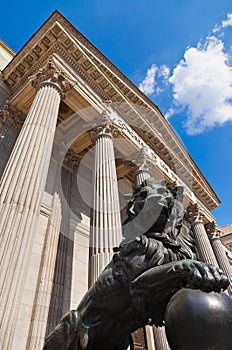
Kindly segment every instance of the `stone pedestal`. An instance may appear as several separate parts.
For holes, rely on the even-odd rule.
[[[106,113],[104,111],[90,132],[95,144],[94,149],[93,185],[93,194],[92,211],[90,235],[90,250],[89,273],[89,286],[91,286],[96,280],[99,275],[112,258],[113,252],[113,247],[118,246],[122,239],[122,235],[119,200],[116,171],[113,138],[119,134],[119,130],[110,120]]]
[[[63,75],[55,70],[53,65],[49,63],[46,69],[41,69],[37,75],[33,77],[32,84],[37,88],[37,92],[33,102],[14,147],[0,182],[0,212],[1,216],[0,229],[0,253],[1,259],[0,263],[1,275],[0,311],[2,323],[0,337],[0,341],[2,348],[10,350],[15,330],[15,325],[21,300],[30,259],[34,236],[37,218],[40,210],[41,198],[44,188],[48,170],[59,107],[61,99],[63,95],[70,87]],[[30,313],[26,317],[30,317]]]

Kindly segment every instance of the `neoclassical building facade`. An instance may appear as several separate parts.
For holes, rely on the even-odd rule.
[[[231,267],[220,239],[221,233],[211,212],[221,202],[158,108],[100,52],[56,10],[16,55],[1,42],[0,54],[1,58],[0,97],[1,112],[0,117],[0,211],[1,215],[0,228],[0,312],[1,316],[0,337],[1,350],[41,350],[46,336],[67,310],[75,308],[86,291],[112,257],[113,248],[119,244],[122,238],[121,222],[124,220],[128,194],[146,178],[151,176],[184,186],[184,206],[189,211],[199,259],[220,266],[226,273],[231,282]],[[168,349],[163,329],[148,326],[133,333],[134,349],[153,350]],[[231,285],[227,291],[231,295]]]

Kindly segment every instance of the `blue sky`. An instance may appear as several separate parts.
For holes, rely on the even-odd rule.
[[[17,52],[50,15],[56,8],[100,50],[130,79],[146,93],[168,119],[189,152],[223,203],[213,212],[219,225],[232,224],[231,206],[232,188],[231,183],[232,161],[232,18],[232,0],[143,0],[112,1],[101,0],[43,1],[38,2],[26,1],[17,2],[12,0],[9,7],[7,2],[1,3],[0,39]]]

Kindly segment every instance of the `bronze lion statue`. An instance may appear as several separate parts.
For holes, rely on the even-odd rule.
[[[182,204],[183,194],[183,186],[171,186],[164,181],[159,181],[149,178],[144,181],[139,188],[137,188],[128,204],[127,211],[128,216],[123,225],[123,233],[125,238],[115,250],[112,260],[106,267],[93,286],[89,289],[76,309],[71,311],[66,314],[45,341],[44,350],[126,350],[129,344],[129,336],[135,330],[148,324],[159,326],[163,326],[166,307],[170,300],[176,292],[183,288],[197,289],[207,292],[220,292],[228,287],[228,279],[220,269],[212,265],[201,262],[196,260],[194,240],[187,213]]]

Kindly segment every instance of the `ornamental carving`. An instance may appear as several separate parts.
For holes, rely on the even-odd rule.
[[[99,116],[96,121],[92,126],[92,127],[89,131],[89,133],[93,143],[95,143],[97,139],[98,138],[102,136],[107,136],[113,138],[117,137],[121,134],[121,130],[120,126],[116,125],[113,120],[110,119],[106,111],[103,111]]]
[[[79,165],[82,158],[82,154],[78,154],[70,148],[69,147],[64,141],[59,142],[61,143],[55,143],[53,147],[53,152],[52,156],[56,161],[60,163],[61,167],[64,166],[68,168],[70,169],[68,170],[76,171]]]
[[[203,222],[202,219],[203,215],[200,208],[198,204],[197,203],[193,205],[188,207],[188,210],[190,222],[192,225],[197,222]]]
[[[152,162],[149,158],[144,148],[142,148],[139,152],[134,160],[134,162],[136,165],[135,170],[135,174],[140,171],[145,171],[149,173],[151,172],[151,170],[154,166]]]
[[[216,224],[215,221],[211,221],[213,222],[210,222],[205,225],[205,229],[210,240],[211,239],[215,239],[220,238],[221,234],[221,230],[219,228]]]
[[[63,164],[67,166],[73,170],[75,170],[77,169],[82,158],[81,155],[77,154],[73,151],[70,148],[67,152],[63,161]]]
[[[51,61],[50,60],[45,68],[43,68],[39,69],[38,73],[33,76],[29,77],[29,79],[32,83],[32,86],[36,88],[38,90],[41,85],[48,83],[56,85],[60,91],[62,99],[63,98],[65,97],[65,93],[71,89],[75,84],[75,82],[70,80],[63,71],[62,71]]]
[[[6,100],[6,102],[3,108],[3,109],[0,110],[0,118],[2,123],[6,122],[6,120],[10,117],[11,113],[9,107],[9,100]]]
[[[7,127],[9,127],[15,130],[15,131],[19,131],[21,128],[25,119],[25,116],[22,115],[16,110],[12,107],[11,108],[9,100],[6,100],[4,107],[1,109],[0,110],[0,128]],[[4,135],[1,131],[1,138],[5,137],[4,136]]]

